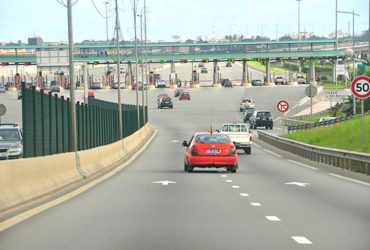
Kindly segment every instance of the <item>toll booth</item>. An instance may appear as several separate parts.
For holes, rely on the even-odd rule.
[[[192,75],[192,83],[193,87],[195,86],[199,86],[199,74],[195,71],[197,70],[193,70]]]
[[[149,85],[154,85],[154,72],[152,71],[150,71],[149,76]]]

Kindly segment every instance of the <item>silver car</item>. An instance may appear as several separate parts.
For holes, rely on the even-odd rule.
[[[14,124],[1,124],[0,127],[0,160],[13,159],[18,159],[23,157],[23,140],[22,131],[20,127],[18,125]]]

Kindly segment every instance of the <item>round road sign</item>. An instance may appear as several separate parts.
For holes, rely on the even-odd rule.
[[[352,92],[356,97],[361,99],[365,99],[370,96],[370,78],[366,76],[358,76],[352,83],[351,88]]]
[[[313,85],[310,85],[305,88],[305,92],[306,96],[311,97],[312,97],[316,96],[318,91],[317,92],[317,87]]]
[[[0,105],[0,116],[2,116],[6,113],[6,109],[5,105],[1,104]]]
[[[277,105],[277,107],[278,111],[283,112],[284,112],[288,111],[289,107],[289,105],[287,101],[281,100],[283,101],[279,101]]]

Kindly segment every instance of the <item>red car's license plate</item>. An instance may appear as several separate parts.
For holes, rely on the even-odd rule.
[[[218,149],[206,149],[206,153],[218,153],[221,151]]]

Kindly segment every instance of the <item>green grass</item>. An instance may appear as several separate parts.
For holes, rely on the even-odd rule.
[[[278,67],[278,66],[271,65],[270,68],[270,72],[281,73],[283,73],[290,70],[290,69],[282,67]],[[249,61],[248,64],[249,65],[256,67],[263,70],[266,70],[266,66],[261,62],[259,62]]]
[[[291,134],[285,135],[282,137],[318,146],[361,152],[362,151],[361,140],[361,118],[359,117],[345,122],[344,122],[336,126],[318,128],[307,130],[298,131]],[[370,115],[366,115],[364,121],[365,129],[365,152],[370,154]]]

